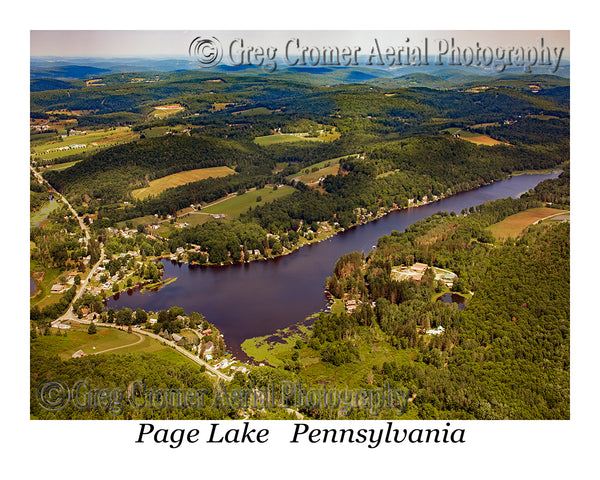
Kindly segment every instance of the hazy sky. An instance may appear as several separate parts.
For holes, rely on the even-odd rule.
[[[482,47],[539,46],[542,37],[546,46],[564,48],[563,58],[570,58],[570,38],[569,31],[528,31],[524,30],[512,31],[385,31],[243,31],[162,31],[158,30],[126,31],[95,30],[83,31],[72,30],[64,31],[53,31],[31,30],[30,35],[30,55],[36,56],[92,57],[139,56],[187,56],[189,44],[195,37],[209,35],[217,37],[224,46],[236,38],[242,38],[248,44],[283,47],[290,38],[299,38],[304,45],[319,46],[371,45],[375,37],[383,45],[402,45],[409,37],[411,45],[417,44],[426,38],[431,42],[441,38],[449,40],[453,37],[458,44],[474,46],[478,42]]]

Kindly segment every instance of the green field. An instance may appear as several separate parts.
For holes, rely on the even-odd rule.
[[[167,189],[209,178],[217,178],[235,174],[235,171],[225,165],[218,167],[213,167],[190,170],[180,172],[153,180],[148,187],[137,189],[131,192],[134,198],[140,200],[156,195]]]
[[[38,226],[41,222],[45,220],[51,212],[60,207],[64,203],[54,200],[46,203],[40,208],[36,211],[30,214],[30,227]]]
[[[41,172],[42,174],[47,171],[59,171],[64,170],[71,167],[80,161],[81,160],[78,160],[74,161],[62,163],[61,163],[53,165],[49,165],[48,167],[43,169]]]
[[[545,207],[541,207],[539,208],[533,208],[510,216],[499,222],[488,227],[488,228],[497,240],[505,240],[510,237],[515,238],[519,236],[526,227],[542,219],[551,216],[558,215],[568,212],[565,210],[561,210]]]
[[[339,168],[339,163],[341,159],[347,157],[340,157],[320,162],[305,168],[295,174],[287,176],[288,180],[298,179],[300,181],[307,184],[311,184],[317,182],[319,178],[329,175],[337,175]]]
[[[465,130],[458,128],[453,127],[446,129],[440,131],[442,132],[446,132],[452,135],[458,134],[461,139],[480,145],[485,145],[490,146],[497,145],[501,144],[508,145],[507,143],[501,142],[490,137],[482,134]]]
[[[287,143],[294,142],[313,141],[317,141],[317,137],[304,137],[296,135],[288,134],[274,134],[276,135],[271,135],[259,137],[254,138],[254,142],[262,146],[266,146],[274,144]]]
[[[34,159],[39,158],[45,160],[60,158],[78,153],[91,152],[107,147],[129,142],[139,138],[138,134],[134,132],[128,127],[118,127],[103,129],[86,131],[86,134],[74,135],[64,138],[59,138],[55,137],[50,141],[42,143],[36,142],[31,144],[31,149],[34,154]],[[55,149],[80,143],[87,146],[85,148],[69,149],[60,151]]]
[[[208,214],[196,213],[190,213],[180,216],[176,218],[177,223],[187,223],[191,226],[195,226],[203,224],[212,219],[212,216]]]
[[[72,354],[81,349],[87,356],[110,348],[119,347],[133,343],[139,340],[138,336],[134,335],[112,328],[107,328],[97,327],[97,333],[93,335],[87,333],[87,325],[79,325],[75,324],[67,332],[67,337],[54,335],[57,329],[52,329],[53,335],[39,337],[35,344],[36,348],[43,348],[45,351],[56,354],[63,360],[71,358]],[[119,352],[126,349],[120,349],[113,352]],[[135,346],[141,345],[143,342]]]
[[[172,115],[183,112],[185,108],[178,104],[167,104],[169,105],[155,106],[150,115],[156,118],[165,118]]]
[[[256,107],[258,108],[254,108],[246,110],[234,112],[231,113],[234,115],[245,116],[260,115],[264,115],[272,113],[270,112],[272,111],[265,107]]]
[[[39,336],[32,344],[32,348],[58,355],[63,361],[71,358],[72,354],[81,349],[86,355],[90,355],[107,350],[111,348],[120,347],[135,343],[134,345],[106,352],[106,354],[152,353],[181,365],[197,365],[170,347],[145,335],[141,335],[142,341],[138,343],[139,337],[134,334],[129,334],[125,331],[108,327],[97,327],[97,333],[92,335],[87,333],[88,325],[73,324],[66,337],[54,335],[58,329],[52,329],[52,335],[46,336]]]
[[[333,141],[340,137],[340,132],[333,132],[319,135],[318,137],[309,137],[307,133],[293,134],[279,133],[255,138],[254,142],[262,146],[266,146],[274,144],[294,142],[311,141]]]
[[[158,219],[153,215],[147,215],[147,216],[132,218],[134,219],[129,220],[133,225],[134,228],[141,224],[146,225],[152,224],[156,223]],[[126,227],[126,222],[127,221],[117,222],[116,226],[121,229]]]
[[[245,212],[251,207],[264,204],[291,194],[295,189],[289,186],[283,186],[274,191],[272,187],[267,187],[257,190],[249,191],[241,195],[235,196],[216,204],[203,208],[202,212],[213,214],[225,214],[230,219],[237,218],[241,214]],[[261,197],[261,201],[257,201],[258,197]]]

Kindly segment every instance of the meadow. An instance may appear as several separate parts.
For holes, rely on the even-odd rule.
[[[142,341],[137,334],[129,334],[124,330],[108,327],[97,327],[97,333],[92,335],[87,333],[88,325],[73,324],[65,336],[56,335],[57,329],[51,329],[52,334],[47,336],[40,336],[32,345],[32,349],[38,349],[58,355],[63,361],[71,358],[72,354],[81,349],[85,355],[100,354],[106,350],[106,354],[149,353],[154,354],[161,358],[168,359],[180,365],[197,365],[170,347],[145,335],[141,335]],[[108,352],[109,349],[115,349]]]
[[[317,163],[303,169],[295,174],[288,176],[288,180],[297,179],[302,182],[308,184],[316,183],[319,178],[329,175],[337,175],[339,168],[340,159],[346,157],[340,157]]]
[[[560,215],[566,212],[565,210],[561,210],[545,207],[540,207],[526,210],[510,216],[499,222],[492,225],[488,228],[497,240],[505,240],[510,237],[515,238],[521,234],[526,227],[540,220],[550,216]]]
[[[267,136],[255,137],[254,142],[262,146],[267,146],[275,144],[305,141],[333,141],[337,139],[342,135],[338,132],[332,132],[330,133],[323,133],[315,137],[310,137],[308,133],[295,133],[297,134],[279,133]]]
[[[167,189],[209,178],[217,178],[235,174],[234,170],[226,166],[214,167],[197,169],[179,172],[174,174],[159,178],[150,182],[149,186],[131,191],[133,197],[138,200],[142,200],[148,197],[156,195]]]
[[[202,209],[202,213],[219,214],[225,214],[230,219],[237,218],[251,207],[258,206],[285,196],[289,195],[294,192],[294,188],[289,186],[283,186],[274,190],[272,186],[256,190],[249,191],[241,195],[237,195],[209,206]]]

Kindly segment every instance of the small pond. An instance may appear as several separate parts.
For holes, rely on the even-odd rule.
[[[458,310],[464,310],[466,303],[466,298],[459,294],[453,293],[445,293],[436,300],[445,303],[454,303],[458,305]]]

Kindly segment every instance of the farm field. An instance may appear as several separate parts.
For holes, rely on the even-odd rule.
[[[151,116],[158,118],[164,118],[174,114],[179,113],[185,110],[185,108],[178,104],[169,104],[171,105],[155,106],[153,112],[152,110]]]
[[[223,201],[209,206],[202,209],[202,212],[213,214],[225,214],[230,219],[237,218],[241,214],[245,212],[251,207],[264,204],[285,196],[289,195],[295,191],[294,187],[287,186],[283,186],[275,190],[271,187],[267,187],[257,190],[249,191],[241,195],[234,196]],[[260,201],[257,201],[258,197],[262,197]]]
[[[461,128],[449,128],[441,131],[443,132],[447,132],[453,135],[458,135],[462,139],[474,143],[478,145],[484,145],[491,146],[503,144],[506,145],[510,145],[507,143],[498,141],[486,135],[481,134],[460,129]]]
[[[298,133],[294,134],[280,133],[255,138],[254,142],[262,146],[266,146],[274,144],[304,141],[333,141],[340,137],[340,132],[333,132],[331,133],[322,134],[317,137],[309,137],[307,133]]]
[[[66,170],[66,169],[71,167],[80,161],[81,160],[76,160],[76,161],[61,163],[53,165],[50,165],[42,171],[53,171],[51,170],[57,171]]]
[[[193,213],[188,213],[177,217],[177,223],[187,223],[191,226],[195,226],[203,224],[212,219],[212,215],[197,212]]]
[[[256,107],[258,108],[253,108],[251,109],[234,112],[232,112],[232,115],[246,116],[259,115],[263,115],[270,114],[272,111],[265,107]]]
[[[214,178],[223,177],[228,175],[235,174],[234,170],[225,166],[214,167],[184,171],[180,172],[153,180],[148,187],[137,189],[132,191],[132,196],[136,199],[140,200],[156,195],[169,188],[175,187],[189,183],[194,182],[212,177]]]
[[[498,141],[488,136],[484,135],[474,135],[476,136],[465,137],[461,136],[464,140],[480,145],[494,146],[495,145],[510,145],[507,143]]]
[[[142,224],[147,225],[156,223],[159,220],[153,215],[146,215],[148,216],[138,217],[134,218],[130,220],[133,226],[133,228],[135,228],[140,224]],[[127,221],[117,222],[116,226],[121,229],[126,227],[126,222]]]
[[[505,240],[510,237],[515,238],[520,235],[523,230],[528,226],[540,220],[550,216],[557,216],[565,213],[569,211],[545,207],[531,209],[512,215],[497,223],[492,225],[488,228],[497,240]]]
[[[37,142],[31,144],[31,151],[33,155],[33,159],[50,160],[63,157],[77,153],[89,152],[93,152],[105,147],[112,146],[132,141],[140,137],[138,133],[134,132],[128,127],[118,127],[88,131],[84,134],[71,135],[63,138],[54,136],[51,140],[43,143]],[[85,147],[74,148],[60,149],[66,147],[71,147],[74,145],[85,145]]]
[[[308,184],[316,183],[319,178],[329,175],[337,175],[339,168],[340,159],[346,157],[341,157],[323,161],[305,168],[293,175],[286,177],[290,180],[297,179],[302,182]]]
[[[183,124],[178,124],[173,126],[154,126],[141,130],[139,134],[143,134],[147,138],[153,138],[162,136],[170,132],[174,132],[175,133],[180,132],[188,127]]]

